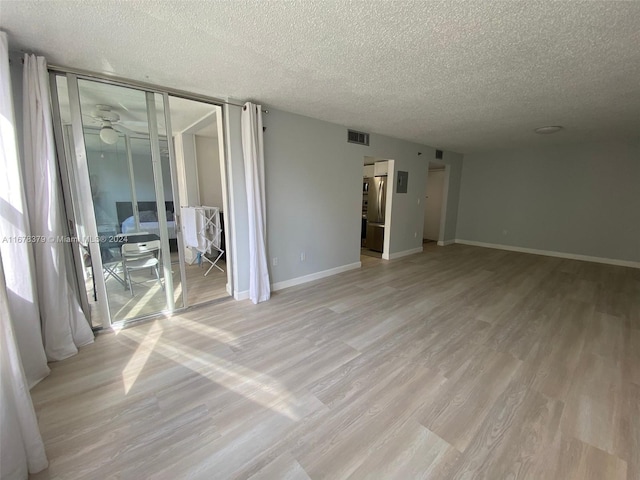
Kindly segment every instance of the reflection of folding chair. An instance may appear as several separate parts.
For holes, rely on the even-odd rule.
[[[106,282],[112,276],[117,282],[123,283],[123,279],[119,276],[118,271],[121,261],[116,259],[115,261],[103,262],[104,277]]]
[[[125,280],[120,275],[120,269],[122,260],[119,243],[114,246],[106,242],[100,243],[100,249],[105,282],[110,278],[112,278],[121,284],[126,287]]]
[[[151,269],[155,271],[156,277],[159,284],[164,289],[162,282],[159,275],[159,260],[158,255],[160,251],[160,240],[152,240],[154,241],[135,243],[126,243],[122,245],[123,268],[125,280],[124,284],[126,289],[128,284],[132,296],[134,295],[133,288],[133,282],[131,279],[131,272],[136,270]]]

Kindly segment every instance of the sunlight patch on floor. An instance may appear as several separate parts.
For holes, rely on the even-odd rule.
[[[120,311],[113,318],[120,318],[122,313],[122,318],[134,318],[142,315],[142,311],[147,304],[152,300],[153,300],[156,294],[160,294],[164,296],[166,294],[157,283],[154,286],[150,287],[144,295],[138,299],[136,294],[129,303],[124,305]],[[135,305],[127,313],[126,309],[130,307],[130,302],[135,302]]]
[[[154,322],[145,337],[139,344],[136,350],[125,367],[122,372],[122,376],[125,395],[127,395],[132,387],[135,383],[162,334],[163,328],[158,322]]]
[[[300,417],[296,412],[302,407],[298,403],[296,396],[279,382],[268,375],[200,350],[192,348],[164,337],[159,341],[154,341],[151,350],[203,376],[227,389],[236,393],[264,407],[274,411],[292,420],[298,421]],[[121,334],[141,344],[152,341],[148,340],[149,336],[134,328],[123,330]]]
[[[174,277],[173,281],[174,289],[174,301],[178,306],[180,303],[180,298],[182,294],[182,284],[179,276],[176,277],[175,273],[173,276]]]
[[[238,337],[232,333],[225,330],[214,327],[184,318],[180,318],[179,321],[180,327],[200,335],[206,336],[214,340],[230,346],[238,347]]]

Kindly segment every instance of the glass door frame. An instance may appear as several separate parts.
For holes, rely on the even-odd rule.
[[[172,187],[172,193],[174,197],[175,217],[179,250],[184,253],[184,240],[182,236],[180,206],[175,204],[175,199],[179,198],[178,193],[177,168],[173,143],[173,132],[171,128],[170,96],[205,103],[218,107],[219,120],[218,125],[219,139],[224,143],[220,144],[223,199],[225,211],[230,213],[225,219],[227,241],[225,246],[228,262],[234,259],[236,243],[233,212],[234,208],[234,200],[233,183],[229,177],[231,171],[226,120],[227,115],[225,104],[237,104],[207,96],[119,77],[101,74],[85,70],[49,65],[52,101],[56,107],[58,100],[58,94],[54,79],[58,76],[75,79],[76,89],[78,79],[92,80],[107,84],[129,88],[161,95],[164,101],[165,121]],[[164,313],[182,312],[191,306],[188,302],[186,275],[186,263],[182,252],[180,264],[183,306],[171,312],[161,312],[150,315],[145,315],[117,323],[120,324],[155,317]],[[102,320],[102,327],[106,329],[113,325],[106,296],[106,287],[102,278],[102,289],[96,292]],[[92,202],[84,202],[80,205],[82,217],[90,213],[86,234],[95,238],[98,232]],[[80,129],[80,142],[76,133],[73,129],[74,145],[67,145],[69,149],[81,154],[87,171],[86,152],[84,146],[84,137]],[[234,278],[236,265],[234,261],[231,266],[227,262],[227,292],[231,298],[235,298]],[[79,163],[79,158],[71,159],[67,158],[64,146],[57,146],[60,163],[66,162],[66,168],[70,168],[72,159]],[[54,107],[54,129],[62,126],[59,109]],[[79,196],[91,198],[90,185],[78,185],[84,192]],[[94,248],[91,252],[92,258],[98,258],[96,267],[102,268],[101,255]],[[86,290],[81,288],[80,295],[87,295]],[[80,114],[78,94],[78,110],[76,114]],[[64,179],[63,188],[68,180]]]
[[[175,303],[168,233],[162,170],[155,93],[146,91],[147,116],[149,125],[149,134],[151,149],[154,181],[157,209],[157,214],[159,226],[162,256],[162,265],[164,272],[166,303],[168,312],[175,312]],[[186,296],[186,277],[181,267],[181,286],[184,300]],[[177,182],[172,174],[171,178],[172,188],[172,195],[177,194]],[[168,145],[170,161],[170,166],[172,161],[172,144],[168,141]],[[180,266],[184,264],[184,253],[179,249]],[[176,227],[176,236],[180,246],[181,233],[180,229]],[[171,135],[170,124],[165,127],[168,140]],[[168,110],[168,104],[164,108],[166,121]],[[175,168],[170,168],[171,172],[175,172]],[[162,97],[163,105],[166,100]]]
[[[67,129],[61,122],[58,96],[56,88],[56,74],[51,74],[49,78],[52,104],[54,135],[58,160],[58,169],[60,174],[68,232],[72,238],[79,238],[80,234],[77,230],[77,226],[81,221],[83,226],[82,213],[79,209],[81,204],[78,196],[72,161],[73,157]],[[84,261],[78,248],[72,245],[71,251],[74,265],[77,289],[82,310],[90,326],[94,328],[91,317],[91,309],[86,292],[84,269]]]
[[[100,246],[97,241],[98,233],[90,183],[82,179],[89,179],[88,160],[86,150],[79,95],[78,79],[75,74],[66,74],[71,119],[72,133],[74,143],[73,147],[75,152],[73,169],[80,203],[80,209],[85,222],[85,232],[89,239],[87,243],[91,259],[97,298],[97,303],[103,328],[110,328],[112,324],[110,311],[108,303],[106,285],[103,273],[103,267]],[[52,94],[57,96],[57,88]]]
[[[140,91],[145,94],[148,119],[156,203],[161,206],[165,205],[156,104],[156,94],[162,98],[169,160],[172,194],[175,199],[179,198],[175,155],[173,145],[168,93],[122,82],[116,82],[89,75],[51,70],[50,75],[52,102],[55,107],[59,106],[56,77],[66,77],[71,117],[71,125],[74,144],[67,147],[75,151],[75,156],[66,154],[64,145],[63,132],[57,135],[58,145],[59,165],[65,164],[63,172],[67,174],[63,182],[69,200],[73,201],[72,189],[76,188],[77,205],[85,222],[84,228],[89,239],[95,239],[99,236],[89,180],[88,161],[85,142],[79,91],[78,80],[87,80]],[[162,268],[164,272],[166,300],[166,309],[158,312],[115,322],[112,319],[107,296],[107,289],[104,276],[94,272],[102,272],[103,268],[99,242],[89,240],[88,245],[93,265],[97,302],[103,328],[110,328],[115,324],[120,324],[183,310],[188,308],[186,272],[182,234],[179,215],[179,206],[174,203],[177,241],[179,254],[181,294],[183,302],[181,307],[175,309],[173,282],[170,254],[162,255]],[[157,209],[161,236],[162,250],[169,253],[166,212],[163,207]],[[58,131],[62,125],[59,108],[54,108],[54,125]],[[67,175],[70,168],[76,181],[74,188],[68,183],[74,180]],[[84,288],[80,294],[86,297],[87,293]],[[77,220],[74,215],[70,220]]]

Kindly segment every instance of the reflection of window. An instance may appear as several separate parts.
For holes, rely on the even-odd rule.
[[[93,174],[94,175],[90,175],[90,189],[91,187],[92,198],[94,198],[98,197],[99,192],[98,187],[99,180],[97,175]]]
[[[116,223],[112,217],[108,213],[99,203],[94,203],[94,210],[96,219],[96,223],[99,225],[106,224],[110,225]]]

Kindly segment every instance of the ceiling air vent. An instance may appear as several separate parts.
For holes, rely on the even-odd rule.
[[[435,154],[435,158],[438,159],[443,159],[443,151],[441,150],[436,150]]]
[[[369,146],[369,133],[360,132],[352,130],[348,130],[348,142],[362,145]]]

